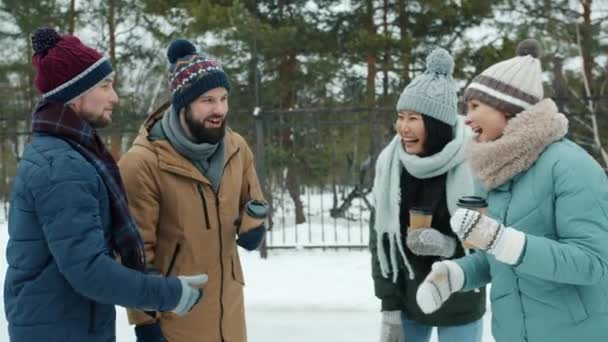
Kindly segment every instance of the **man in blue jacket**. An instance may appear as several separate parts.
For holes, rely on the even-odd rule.
[[[32,120],[33,136],[20,161],[11,198],[7,252],[8,268],[5,281],[4,300],[10,339],[15,342],[47,341],[83,341],[106,342],[115,340],[115,305],[145,309],[176,312],[179,316],[188,313],[202,295],[201,287],[208,278],[203,274],[186,277],[164,278],[142,273],[145,263],[142,242],[128,210],[121,179],[115,162],[96,133],[96,128],[108,125],[111,121],[112,108],[119,101],[113,87],[113,69],[107,58],[72,35],[61,36],[51,28],[41,28],[32,36],[33,62],[36,72],[35,85],[43,97],[34,110]],[[117,253],[123,265],[113,259]]]

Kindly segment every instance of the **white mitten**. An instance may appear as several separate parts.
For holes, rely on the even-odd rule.
[[[517,263],[525,246],[525,234],[513,228],[504,226],[493,219],[476,211],[462,208],[458,208],[450,220],[451,228],[461,240],[474,247],[488,252],[494,255],[499,261],[512,265]]]
[[[424,313],[429,314],[438,310],[449,297],[453,293],[461,290],[464,285],[464,272],[458,264],[449,260],[437,262],[432,265],[431,271],[420,285],[417,291],[416,298],[418,305]]]

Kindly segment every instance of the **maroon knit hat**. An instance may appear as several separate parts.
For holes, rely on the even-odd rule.
[[[108,59],[96,50],[84,44],[74,35],[59,35],[53,28],[40,28],[32,35],[32,45],[34,52],[32,59],[33,66],[36,70],[36,75],[34,83],[43,98],[67,103],[94,87],[113,73],[112,67]]]

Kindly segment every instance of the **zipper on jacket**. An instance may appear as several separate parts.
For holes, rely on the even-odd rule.
[[[508,226],[507,219],[509,209],[513,196],[512,192],[513,188],[513,181],[511,180],[509,184],[509,199],[507,202],[505,212],[503,218],[503,224],[506,226]]]
[[[216,206],[218,225],[219,228],[218,231],[220,246],[220,266],[221,270],[220,303],[220,331],[221,341],[224,342],[223,325],[223,315],[224,311],[223,300],[224,276],[223,250],[222,234],[220,214],[219,206],[220,202],[219,199],[218,194],[215,194]],[[219,186],[218,191],[219,193]]]
[[[197,187],[198,191],[202,201],[204,216],[205,221],[206,225],[206,229],[209,230],[211,229],[210,224],[210,220],[209,218],[207,205],[203,189],[201,184],[198,184]]]
[[[177,243],[170,261],[168,268],[166,272],[165,277],[167,277],[170,275],[173,268],[178,254],[180,250],[181,246],[179,243]]]
[[[93,333],[94,332],[95,324],[95,303],[94,301],[90,301],[90,316],[89,329],[89,333]]]
[[[218,233],[220,245],[219,252],[220,267],[221,273],[220,282],[220,321],[219,323],[221,342],[225,341],[224,337],[223,328],[223,319],[224,311],[223,300],[224,278],[223,248],[222,231],[221,227],[220,204],[219,195],[222,183],[223,175],[218,185],[218,189],[216,194],[211,188],[211,190],[215,197],[217,218],[218,222]],[[229,158],[226,162],[223,169],[222,176],[225,172],[226,167],[235,155],[240,151],[239,147]]]

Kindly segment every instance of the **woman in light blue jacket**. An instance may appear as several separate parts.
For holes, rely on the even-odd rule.
[[[467,122],[477,135],[469,145],[469,159],[474,175],[486,191],[489,205],[487,216],[465,209],[458,209],[451,219],[451,227],[463,241],[483,251],[455,260],[435,263],[432,271],[418,289],[417,302],[424,312],[434,312],[453,292],[470,290],[491,283],[492,331],[497,342],[533,342],[608,341],[608,180],[602,168],[581,147],[566,139],[568,121],[552,100],[543,98],[538,42],[528,39],[518,46],[518,56],[494,65],[475,78],[464,93],[468,108]]]

